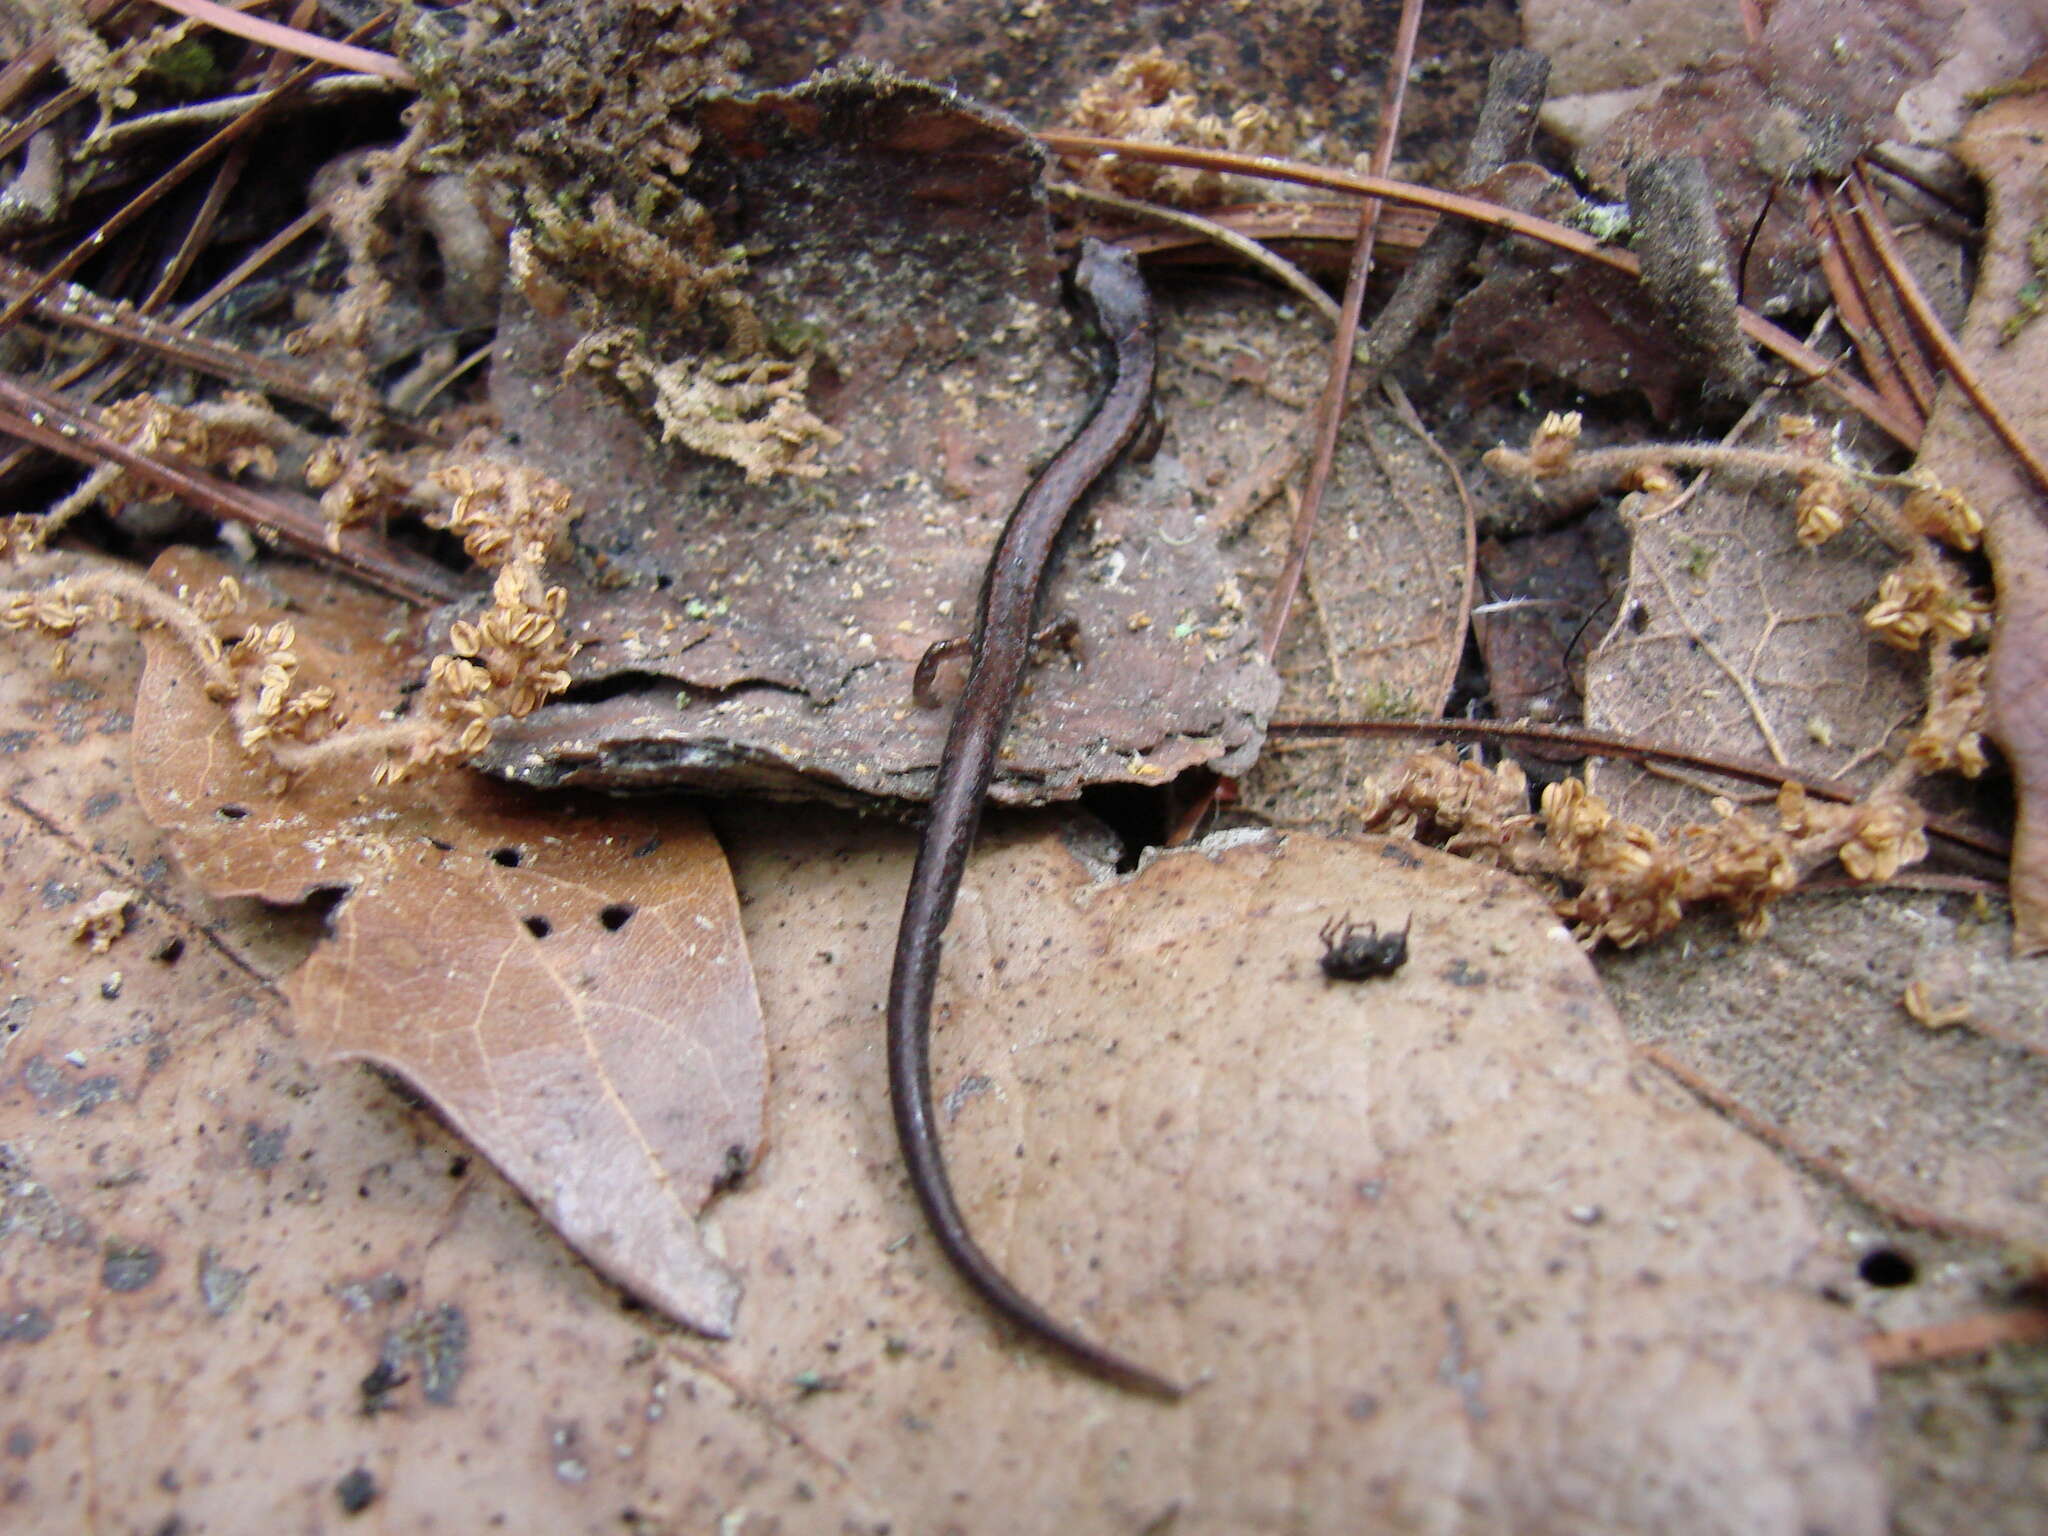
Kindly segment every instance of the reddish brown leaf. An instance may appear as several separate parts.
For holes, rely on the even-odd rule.
[[[202,694],[191,659],[169,641],[155,637],[136,713],[136,782],[148,815],[171,831],[180,859],[210,892],[294,904],[325,890],[344,893],[327,937],[286,985],[304,1038],[318,1056],[371,1061],[404,1077],[491,1158],[585,1257],[637,1295],[706,1333],[728,1334],[739,1302],[739,1283],[705,1246],[692,1219],[719,1184],[749,1167],[759,1146],[765,1067],[758,1008],[729,878],[717,843],[693,813],[586,801],[540,800],[459,772],[372,792],[362,759],[310,772],[281,793],[236,744],[224,714]],[[354,719],[372,719],[394,688],[389,605],[280,573],[306,676],[331,684]],[[157,572],[166,583],[206,587],[225,569],[197,556],[172,554]]]
[[[1987,682],[1993,710],[1993,731],[2014,774],[2019,802],[2011,880],[2017,953],[2048,952],[2048,712],[2042,705],[2048,686],[2048,492],[2033,481],[1953,385],[1945,386],[1923,442],[1920,465],[1968,496],[1983,517],[1997,584],[1997,618]],[[1959,152],[1982,180],[1988,195],[1987,224],[1976,291],[1958,342],[1984,387],[2038,451],[2048,444],[2048,320],[2038,318],[2006,336],[2023,285],[2040,280],[2028,246],[2048,214],[2048,100],[2036,92],[2016,95],[1976,114],[1959,143]]]
[[[1638,391],[1659,417],[1675,412],[1688,373],[1665,337],[1668,329],[1637,282],[1586,262],[1564,262],[1514,244],[1500,244],[1481,256],[1482,281],[1457,301],[1430,352],[1432,375],[1454,382],[1468,400],[1478,401],[1530,387],[1562,383],[1593,397]],[[1506,204],[1556,219],[1579,207],[1577,194],[1563,181],[1532,166],[1514,165],[1489,179],[1482,190]]]

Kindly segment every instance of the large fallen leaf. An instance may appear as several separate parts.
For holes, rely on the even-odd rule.
[[[1997,585],[1997,617],[1987,678],[1993,732],[2013,773],[2019,801],[2011,874],[2016,946],[2021,954],[2048,953],[2048,711],[2041,706],[2048,679],[2048,492],[2021,466],[1953,385],[1944,385],[1922,445],[1919,466],[1967,495],[1983,517]],[[1985,185],[1988,203],[1979,279],[1958,343],[1988,393],[2039,454],[2048,450],[2048,323],[2038,318],[2007,332],[2020,315],[2020,294],[2041,279],[2031,248],[2048,213],[2048,111],[2039,92],[2015,94],[1975,115],[1958,144],[1958,151]]]
[[[307,772],[280,793],[270,772],[238,749],[226,715],[205,697],[188,654],[156,635],[136,714],[136,783],[147,813],[170,832],[181,861],[212,894],[297,904],[325,891],[342,893],[328,936],[285,984],[302,1036],[317,1058],[369,1060],[398,1074],[425,1096],[526,1193],[572,1245],[631,1292],[709,1334],[731,1331],[741,1288],[700,1236],[693,1218],[714,1191],[750,1166],[759,1147],[765,1067],[756,999],[724,859],[712,835],[687,811],[533,798],[460,772],[371,792],[362,759]],[[334,685],[348,716],[370,721],[403,675],[386,640],[392,610],[323,578],[280,574],[274,579],[295,622],[305,675]],[[202,557],[172,554],[160,564],[158,579],[202,591],[227,569]]]
[[[727,819],[775,1050],[772,1151],[710,1218],[749,1291],[737,1337],[714,1346],[625,1308],[451,1132],[371,1076],[316,1069],[288,1037],[257,946],[277,914],[194,890],[128,802],[119,699],[59,696],[48,716],[0,723],[77,741],[28,787],[38,818],[12,828],[0,897],[10,996],[0,1136],[9,1148],[0,1231],[11,1519],[26,1529],[70,1529],[84,1499],[141,1527],[339,1529],[364,1499],[382,1528],[643,1529],[1132,1531],[1172,1517],[1175,1531],[1876,1532],[1867,1366],[1804,1283],[1815,1234],[1784,1173],[1711,1116],[1642,1091],[1582,959],[1534,900],[1503,879],[1393,842],[1256,841],[1163,859],[1130,881],[1105,877],[1044,837],[997,847],[975,862],[948,963],[936,1064],[956,1173],[980,1230],[1027,1283],[1107,1337],[1208,1382],[1173,1409],[1109,1391],[1011,1337],[962,1290],[927,1239],[896,1162],[878,1046],[889,922],[909,861],[903,833],[826,816]],[[1314,930],[1349,906],[1359,918],[1415,919],[1413,958],[1390,980],[1354,987],[1322,979]],[[98,958],[70,941],[72,914],[104,875],[143,889],[130,931]]]
[[[763,1180],[720,1208],[731,1251],[772,1252],[776,1283],[750,1277],[750,1330],[724,1353],[757,1381],[820,1372],[845,1389],[816,1403],[805,1423],[848,1454],[902,1401],[930,1428],[900,1449],[924,1510],[982,1529],[1028,1508],[1031,1530],[1136,1529],[1178,1507],[1178,1530],[1742,1530],[1877,1529],[1875,1494],[1855,1425],[1869,1387],[1832,1317],[1791,1283],[1813,1234],[1783,1172],[1719,1124],[1640,1091],[1585,961],[1534,897],[1511,881],[1399,843],[1259,839],[1160,859],[1130,881],[1093,874],[1053,839],[1017,841],[977,859],[950,939],[934,1072],[956,1178],[972,1220],[1028,1290],[1154,1365],[1205,1381],[1178,1410],[1113,1395],[1007,1337],[956,1280],[928,1240],[900,1183],[882,1092],[876,1004],[887,967],[870,914],[903,880],[902,841],[813,821],[754,842],[736,861],[771,1014],[792,1021],[776,1098],[809,1106],[783,1126]],[[1414,914],[1413,958],[1391,981],[1352,987],[1323,979],[1316,930],[1346,906],[1386,923]],[[816,1290],[829,1283],[860,1298],[852,1319],[818,1313]],[[783,1202],[834,1214],[830,1233],[790,1225]]]

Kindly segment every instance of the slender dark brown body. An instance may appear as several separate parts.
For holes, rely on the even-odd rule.
[[[1028,660],[1039,590],[1057,538],[1070,511],[1133,438],[1146,417],[1155,363],[1152,307],[1134,256],[1087,239],[1075,278],[1110,343],[1114,368],[1097,410],[1029,487],[1003,530],[985,578],[968,675],[940,762],[932,810],[918,851],[897,940],[888,1011],[889,1076],[899,1141],[911,1182],[939,1244],[960,1273],[997,1311],[1093,1372],[1122,1385],[1169,1397],[1180,1395],[1179,1386],[1084,1337],[1021,1293],[977,1245],[959,1209],[945,1168],[930,1085],[929,1025],[942,941],[976,834],[1001,741],[1014,710]]]

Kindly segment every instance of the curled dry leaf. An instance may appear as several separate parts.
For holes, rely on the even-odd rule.
[[[136,783],[147,813],[170,832],[181,862],[210,893],[292,904],[339,891],[329,935],[285,984],[305,1043],[318,1057],[367,1060],[402,1076],[484,1152],[591,1262],[643,1300],[712,1335],[731,1331],[739,1300],[739,1283],[705,1244],[694,1219],[712,1192],[751,1166],[759,1146],[765,1066],[756,999],[725,862],[716,842],[691,813],[535,799],[465,774],[449,774],[371,791],[367,761],[331,760],[280,791],[273,770],[244,754],[183,649],[155,635],[136,713]],[[340,712],[369,721],[404,681],[399,652],[378,638],[392,622],[390,606],[286,573],[274,579],[289,597],[302,667],[335,689]],[[226,569],[201,557],[172,553],[155,573],[165,584],[209,588]]]
[[[551,578],[569,586],[579,690],[501,735],[490,764],[510,778],[542,786],[749,788],[810,795],[928,795],[948,715],[912,706],[912,671],[929,644],[968,633],[989,549],[1033,474],[1090,408],[1098,370],[1085,330],[1063,305],[1036,149],[1017,125],[938,87],[854,66],[785,92],[712,98],[701,106],[699,168],[731,180],[746,223],[722,233],[750,250],[746,291],[778,349],[810,371],[802,399],[834,435],[807,448],[799,472],[752,484],[735,465],[658,444],[613,387],[563,365],[586,344],[589,315],[517,289],[508,297],[492,379],[493,400],[524,454],[573,487],[589,511],[572,529],[573,560]],[[1070,554],[1046,593],[1045,614],[1076,619],[1086,657],[1039,669],[1011,734],[994,793],[1010,801],[1070,797],[1092,781],[1157,784],[1198,763],[1234,772],[1248,764],[1275,693],[1215,520],[1204,517],[1177,444],[1149,466],[1115,470],[1073,525]]]
[[[2019,804],[2011,873],[2016,950],[2024,955],[2048,952],[2048,712],[2041,705],[2048,682],[2048,490],[2035,482],[1952,384],[1944,386],[1922,444],[1919,466],[1965,494],[1981,515],[1997,584],[1997,618],[1986,680],[1994,734],[2014,775]],[[2039,320],[2007,330],[2022,313],[2021,293],[2042,280],[2031,250],[2048,215],[2048,100],[2036,90],[1999,102],[1973,117],[1957,150],[1985,184],[1988,203],[1980,276],[1958,343],[1985,388],[2039,454],[2048,444],[2048,327]]]

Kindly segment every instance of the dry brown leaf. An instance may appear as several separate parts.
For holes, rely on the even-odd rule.
[[[1745,298],[1751,306],[1814,308],[1824,301],[1812,240],[1797,198],[1783,195],[1783,187],[1810,175],[1840,175],[1866,147],[1898,130],[1894,110],[1904,93],[1928,80],[1956,43],[1961,0],[1780,0],[1761,11],[1760,35],[1753,46],[1717,52],[1708,44],[1709,26],[1692,26],[1697,49],[1637,100],[1619,96],[1553,105],[1552,123],[1600,121],[1614,98],[1630,103],[1577,146],[1575,165],[1597,194],[1620,201],[1632,169],[1649,158],[1696,154],[1704,159],[1732,269],[1740,257]],[[1610,48],[1560,91],[1645,85],[1630,49]],[[1666,7],[1636,4],[1624,8],[1580,5],[1569,9],[1604,12],[1609,28],[1617,15],[1654,25]],[[1544,29],[1554,37],[1570,26],[1569,15],[1548,17]]]
[[[189,655],[156,635],[137,709],[136,783],[147,813],[170,832],[182,863],[211,894],[298,904],[324,891],[343,893],[328,937],[285,984],[304,1040],[318,1058],[367,1060],[403,1076],[494,1162],[592,1263],[644,1300],[713,1335],[731,1331],[741,1295],[735,1277],[703,1242],[693,1218],[715,1190],[750,1167],[759,1146],[765,1070],[756,997],[723,857],[712,835],[688,812],[534,799],[461,773],[371,792],[367,762],[341,759],[278,791],[269,768],[238,749],[225,714],[204,695]],[[247,617],[265,625],[290,612],[306,674],[335,686],[348,717],[371,720],[405,674],[384,635],[392,609],[319,577],[276,576],[287,602]],[[171,554],[154,574],[168,586],[207,590],[228,568],[199,556]]]
[[[748,0],[733,22],[752,52],[751,75],[765,84],[788,85],[839,59],[880,61],[926,79],[949,82],[1033,127],[1054,126],[1062,109],[1121,60],[1139,55],[1162,57],[1190,71],[1202,111],[1227,117],[1250,104],[1281,118],[1328,125],[1345,138],[1324,140],[1324,156],[1339,163],[1365,148],[1384,101],[1381,71],[1362,62],[1384,60],[1393,50],[1397,12],[1373,5],[1324,6],[1319,0],[1280,0],[1223,7],[1200,0],[1096,8],[1042,4],[1005,10],[996,26],[984,0],[867,0],[822,9],[810,0]],[[1507,0],[1460,0],[1434,9],[1425,86],[1409,92],[1402,122],[1401,154],[1426,174],[1456,167],[1477,111],[1489,58],[1516,41],[1516,7]]]
[[[1276,712],[1300,720],[1436,716],[1448,701],[1461,652],[1466,531],[1457,485],[1422,440],[1375,396],[1356,404],[1339,437],[1327,503],[1318,522],[1314,549],[1277,662],[1283,690]],[[1338,825],[1356,801],[1362,782],[1408,747],[1371,742],[1293,742],[1283,751],[1267,750],[1240,785],[1243,808],[1284,825]],[[1261,532],[1276,549],[1292,519],[1294,499],[1276,500]]]
[[[1699,63],[1715,53],[1738,53],[1745,43],[1740,8],[1703,8],[1687,0],[1632,0],[1620,6],[1604,0],[1526,0],[1521,9],[1524,45],[1545,53],[1553,62],[1553,100],[1594,92],[1612,92],[1651,85],[1678,70]]]
[[[246,945],[278,920],[248,903],[214,908],[159,856],[160,840],[120,799],[124,734],[105,704],[82,704],[78,753],[36,784],[43,820],[12,839],[0,893],[13,1005],[0,1105],[6,1168],[0,1365],[7,1373],[10,1512],[27,1529],[70,1528],[82,1495],[143,1527],[337,1529],[356,1500],[387,1530],[505,1527],[570,1532],[692,1529],[1130,1531],[1171,1516],[1176,1531],[1879,1531],[1878,1491],[1866,1454],[1871,1380],[1838,1315],[1803,1288],[1814,1232],[1782,1172],[1710,1116],[1641,1091],[1582,958],[1529,896],[1501,878],[1395,843],[1256,842],[1167,858],[1132,880],[1098,879],[1050,839],[1013,842],[976,861],[950,957],[937,1065],[957,1174],[981,1229],[1032,1286],[1155,1361],[1210,1368],[1214,1379],[1176,1409],[1113,1393],[1017,1341],[973,1304],[931,1246],[899,1174],[878,1051],[886,923],[910,862],[902,833],[821,816],[727,819],[776,1050],[773,1151],[713,1218],[749,1289],[740,1335],[715,1347],[625,1309],[454,1136],[365,1075],[316,1071],[302,1058]],[[1323,980],[1313,932],[1343,909],[1388,921],[1415,912],[1415,957],[1394,979],[1357,988]],[[146,891],[134,928],[88,971],[43,893],[107,875]],[[107,965],[129,971],[118,1006],[99,997]],[[1067,1007],[1100,983],[1100,1012]],[[177,965],[147,958],[184,936]]]
[[[1027,1289],[1155,1366],[1207,1378],[1178,1410],[1107,1393],[1012,1339],[977,1306],[923,1235],[888,1138],[875,1013],[887,965],[870,914],[905,878],[903,841],[814,819],[755,842],[736,861],[771,1015],[793,1021],[775,1092],[808,1112],[783,1124],[763,1178],[720,1209],[733,1252],[772,1252],[787,1281],[750,1275],[750,1328],[725,1354],[753,1380],[819,1370],[843,1384],[805,1418],[824,1444],[855,1447],[902,1402],[928,1427],[887,1464],[966,1530],[992,1527],[1028,1507],[1032,1530],[1132,1529],[1180,1508],[1176,1530],[1579,1530],[1773,1528],[1775,1507],[1839,1530],[1876,1529],[1875,1491],[1849,1423],[1864,1387],[1823,1310],[1788,1284],[1813,1235],[1783,1173],[1720,1125],[1639,1091],[1584,960],[1531,894],[1510,880],[1395,841],[1252,840],[1159,859],[1129,881],[1093,875],[1054,839],[1016,838],[975,861],[947,953],[934,1071],[952,1162],[971,1219]],[[1345,908],[1388,923],[1414,914],[1413,958],[1392,981],[1355,987],[1324,981],[1315,931]],[[816,1289],[829,1281],[859,1298],[854,1322],[818,1315]],[[835,1231],[791,1230],[785,1203],[834,1214]],[[1662,1493],[1622,1469],[1655,1464]]]
[[[1922,445],[1919,466],[1967,495],[1982,516],[1997,585],[1997,616],[1987,681],[1995,736],[2014,775],[2019,804],[2010,878],[2018,953],[2048,953],[2048,712],[2042,705],[2048,686],[2048,492],[2031,478],[1953,385],[1945,383]],[[1988,209],[1976,291],[1957,341],[1988,393],[2040,454],[2048,444],[2048,324],[2027,324],[2006,341],[2004,329],[2018,314],[2017,297],[2027,283],[2040,281],[2028,247],[2048,213],[2047,99],[2035,90],[1998,103],[1975,115],[1956,147],[1987,188]]]
[[[1868,785],[1884,771],[1919,718],[1924,661],[1877,642],[1861,617],[1896,558],[1874,534],[1856,525],[1816,552],[1797,545],[1792,491],[1777,481],[1760,486],[1718,475],[1679,513],[1633,524],[1626,587],[1613,624],[1588,663],[1585,701],[1587,722],[1619,735],[1781,765],[1798,774]],[[1705,808],[1698,790],[1617,762],[1602,762],[1589,775],[1621,815],[1657,828],[1702,819]]]
[[[1668,343],[1668,326],[1639,284],[1603,267],[1501,241],[1481,253],[1481,281],[1454,303],[1445,324],[1434,333],[1429,370],[1473,402],[1529,388],[1546,389],[1561,385],[1589,396],[1638,392],[1660,418],[1674,414],[1690,376],[1685,361]],[[1505,204],[1555,219],[1570,219],[1584,212],[1582,200],[1567,182],[1530,164],[1508,165],[1476,190]]]
[[[1816,147],[1824,154],[1835,147],[1824,143],[1827,133],[1886,137],[1897,127],[1893,113],[1904,93],[1930,78],[1961,39],[1959,24],[1971,6],[1970,0],[1779,0],[1768,8],[1751,60],[1758,74],[1780,98],[1804,113],[1824,142]],[[1976,0],[1977,4],[2001,7],[2001,0]]]

